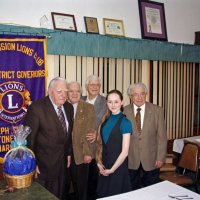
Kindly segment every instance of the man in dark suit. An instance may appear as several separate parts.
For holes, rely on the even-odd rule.
[[[90,75],[86,80],[85,85],[88,94],[87,96],[83,96],[82,99],[91,104],[94,105],[95,109],[96,117],[96,131],[97,131],[103,117],[107,110],[106,98],[104,96],[100,95],[101,81],[101,80],[98,76],[94,75]],[[90,164],[89,176],[88,185],[88,198],[89,200],[93,200],[96,199],[96,189],[97,185],[98,173],[97,167],[95,159],[94,158]],[[96,134],[91,133],[87,135],[87,139],[91,141],[92,143],[96,138]]]
[[[70,82],[68,85],[68,101],[73,105],[74,109],[74,122],[72,134],[72,149],[71,170],[70,170],[72,177],[72,183],[73,183],[76,200],[87,200],[87,190],[88,180],[89,168],[89,164],[95,156],[94,147],[95,143],[90,143],[86,138],[86,134],[90,132],[95,131],[95,124],[96,122],[94,106],[80,99],[81,97],[81,88],[79,82]]]
[[[48,91],[48,95],[42,99],[35,102],[30,105],[25,119],[25,124],[29,126],[32,131],[28,138],[28,146],[35,153],[37,165],[36,170],[35,176],[36,180],[48,190],[60,199],[62,200],[66,199],[66,193],[69,182],[69,173],[68,169],[70,165],[71,153],[71,135],[73,123],[73,106],[66,101],[67,97],[67,84],[66,80],[60,77],[58,77],[51,80],[49,84]],[[61,108],[63,114],[64,114],[62,123],[59,119],[58,115]]]
[[[165,160],[166,153],[167,147],[167,140],[166,127],[164,117],[164,113],[162,108],[146,101],[147,91],[145,84],[141,83],[137,83],[128,87],[128,94],[132,102],[124,108],[124,113],[131,122],[134,129],[134,133],[131,137],[129,152],[128,157],[130,177],[131,178],[132,190],[137,189],[143,186],[148,186],[155,183],[159,182],[159,176],[160,168],[163,164]],[[140,127],[138,126],[136,114],[138,112],[140,112]],[[137,111],[139,107],[139,111]]]

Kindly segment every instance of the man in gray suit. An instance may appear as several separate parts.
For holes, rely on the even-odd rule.
[[[37,165],[35,176],[37,181],[57,197],[62,200],[66,200],[66,189],[69,184],[69,168],[71,160],[71,135],[73,123],[73,107],[70,103],[66,102],[67,96],[67,84],[66,80],[60,77],[58,77],[51,80],[49,84],[48,91],[48,96],[45,97],[38,101],[33,103],[28,107],[28,111],[25,120],[25,125],[29,125],[31,129],[31,133],[28,137],[28,147],[33,150],[35,154]],[[62,121],[59,120],[59,113],[63,113],[62,117]]]
[[[167,140],[166,127],[164,117],[164,113],[162,108],[146,101],[147,91],[145,84],[141,83],[137,83],[128,87],[128,94],[131,100],[131,104],[127,105],[124,109],[124,113],[131,122],[134,128],[134,134],[132,134],[131,139],[128,158],[130,175],[132,187],[133,190],[141,187],[142,186],[148,186],[155,183],[159,181],[159,176],[160,168],[163,164],[165,160],[166,153],[167,147]],[[139,107],[140,113],[140,128],[138,128],[136,121],[136,114]]]
[[[98,130],[98,128],[101,122],[102,117],[103,117],[107,110],[106,98],[104,96],[100,95],[101,80],[98,76],[94,75],[90,75],[86,80],[85,85],[88,94],[87,96],[83,96],[82,99],[89,103],[94,105],[95,109],[96,117],[96,130]],[[90,164],[89,178],[88,183],[88,200],[92,200],[96,199],[96,189],[97,185],[98,173],[95,159],[94,158]],[[95,134],[91,133],[87,135],[87,139],[91,141],[92,143],[96,138],[96,134]]]

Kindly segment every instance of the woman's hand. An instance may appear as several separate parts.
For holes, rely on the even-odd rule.
[[[105,167],[101,164],[97,164],[97,165],[99,169],[99,173],[104,176],[109,176],[109,174],[113,173],[111,169],[105,169]]]

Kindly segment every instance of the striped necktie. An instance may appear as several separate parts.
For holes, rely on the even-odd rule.
[[[58,107],[58,117],[61,123],[65,134],[67,134],[67,128],[65,120],[64,114],[61,108],[62,107]]]
[[[141,129],[141,112],[140,114],[141,108],[137,108],[137,111],[135,119],[136,119],[136,124],[138,133],[140,134],[142,130]]]

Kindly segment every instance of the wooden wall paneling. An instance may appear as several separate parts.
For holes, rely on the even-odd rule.
[[[195,96],[195,63],[190,64],[192,65],[192,70],[191,74],[192,72],[192,76],[193,78],[191,80],[191,89],[192,87],[191,92],[192,90],[191,99],[191,109],[190,113],[191,117],[191,126],[190,124],[191,128],[191,132],[193,136],[194,134],[194,102],[195,98],[194,100]],[[200,88],[200,78],[199,80],[199,90]],[[199,94],[199,98],[200,96],[200,92],[197,94]],[[200,103],[200,99],[199,100],[199,105]],[[199,111],[198,113],[200,113],[200,108]],[[200,73],[200,70],[199,71]]]
[[[171,115],[170,110],[170,105],[169,107],[170,103],[170,84],[171,86],[170,79],[170,70],[171,72],[170,67],[170,62],[167,62],[167,68],[166,72],[167,74],[166,78],[167,76],[166,82],[167,80],[166,84],[167,88],[167,94],[166,99],[167,97],[167,103],[166,101],[167,105],[167,111],[166,109],[167,113],[167,129],[169,138],[173,138],[170,125],[170,113]]]
[[[115,84],[116,80],[115,67],[115,59],[113,58],[109,58],[109,62],[108,73],[108,82],[109,88],[108,86],[108,91],[115,89],[116,89],[116,85]]]
[[[186,79],[187,75],[186,77],[187,73],[186,75],[187,71],[187,65],[184,61],[183,67],[183,71],[184,69],[183,74],[183,81],[184,79],[183,84],[183,108],[182,106],[183,112],[183,122],[182,126],[183,124],[183,129],[182,129],[184,137],[187,137],[188,135],[188,133],[186,133]]]
[[[55,75],[54,77],[60,76],[60,57],[61,56],[57,55],[53,58],[55,58],[54,61],[54,74],[55,72],[54,76]]]
[[[181,79],[180,75],[181,77],[181,72],[180,67],[181,69],[181,64],[182,63],[178,62],[177,66],[176,87],[177,87],[176,94],[176,111],[175,109],[176,115],[176,120],[175,125],[176,133],[175,138],[179,138],[181,133],[180,128],[180,83],[181,85],[180,81]]]
[[[94,62],[93,57],[86,57],[86,62],[87,60],[86,67],[86,73],[87,71],[86,77],[90,76],[90,75],[94,74]]]
[[[140,79],[141,78],[139,73],[139,67],[141,66],[142,69],[142,64],[143,64],[143,61],[141,61],[142,63],[140,63],[140,61],[139,60],[136,60],[136,62],[135,62],[135,67],[134,67],[135,68],[134,71],[135,71],[135,83],[137,83],[137,82],[142,82],[142,80]],[[141,64],[141,65],[140,64]]]
[[[82,81],[82,57],[81,56],[77,56],[76,59],[76,81],[80,83],[82,87],[82,91],[84,87],[85,89],[85,82]]]
[[[162,61],[153,61],[153,103],[157,104],[164,108],[167,130],[169,139],[181,138],[193,135],[194,111],[195,67],[196,67],[195,63],[172,62]],[[146,60],[113,59],[111,58],[98,58],[75,56],[67,56],[47,55],[48,71],[47,86],[51,79],[57,76],[64,76],[69,81],[77,81],[81,83],[85,95],[86,94],[85,85],[85,81],[88,75],[95,74],[99,76],[102,81],[101,94],[106,95],[108,90],[115,88],[123,92],[124,100],[125,104],[129,104],[130,102],[127,92],[128,86],[136,82],[144,82],[149,90],[150,84],[150,61]],[[200,104],[198,103],[198,108],[197,116],[198,114],[198,121],[200,117]],[[198,125],[197,132],[199,129],[199,123]],[[200,70],[197,71],[200,75]],[[199,101],[200,103],[200,98],[198,95]],[[200,77],[199,79],[199,85],[200,83]],[[198,89],[200,93],[200,87]]]
[[[159,61],[159,65],[158,66],[159,70],[158,77],[158,105],[162,107],[163,107],[163,103],[162,99],[163,93],[163,75],[162,77],[163,71],[163,61]]]
[[[192,67],[190,81],[191,86],[190,99],[191,101],[190,106],[191,104],[190,110],[191,108],[190,117],[190,124],[192,136],[194,135],[194,102],[195,98],[194,100],[195,96],[194,97],[195,93],[194,95],[195,87],[195,63],[191,63],[191,69]],[[192,76],[192,80],[191,78]],[[200,79],[200,76],[199,77]],[[199,102],[200,104],[200,101]]]
[[[189,98],[192,98],[189,95],[189,83],[190,69],[191,71],[190,64],[188,63],[186,63],[186,77],[185,81],[186,85],[185,90],[185,102],[186,100],[185,111],[186,115],[185,116],[185,131],[187,135],[187,136],[191,136],[191,133],[189,127],[189,106],[190,102]]]
[[[171,124],[172,138],[175,138],[175,133],[176,135],[175,130],[176,132],[175,127],[175,121],[176,111],[175,113],[176,103],[174,95],[175,97],[175,92],[176,84],[175,86],[176,76],[176,63],[174,62],[170,62],[171,72],[170,76],[171,78],[171,91],[170,98],[171,96],[171,101],[170,105],[171,103],[170,109],[171,109],[170,113],[171,111],[171,115],[170,119],[171,118],[170,122]]]
[[[82,57],[82,84],[84,84],[86,80],[87,76],[87,57]],[[82,87],[83,93],[81,94],[86,95],[87,94],[86,91],[85,87]]]
[[[104,58],[103,69],[102,79],[103,77],[102,81],[103,79],[103,91],[105,96],[106,96],[109,89],[108,87],[109,85],[108,84],[108,80],[107,82],[108,78],[108,66],[109,68],[108,63],[108,58]]]
[[[183,84],[184,80],[183,76],[184,72],[183,74],[184,70],[184,63],[181,62],[180,69],[180,94],[179,92],[180,98],[180,109],[179,111],[180,115],[180,119],[179,126],[180,124],[179,129],[179,138],[180,138],[185,136],[183,130]]]
[[[197,108],[197,116],[198,114],[197,119],[198,124],[197,127],[197,133],[199,133],[200,135],[200,87],[198,87],[198,98],[197,96],[198,100],[198,104],[196,110]],[[198,75],[198,86],[200,86],[200,64],[198,64],[198,69],[199,67],[198,72],[199,72]]]
[[[50,80],[54,78],[56,73],[55,70],[55,56],[53,55],[47,55],[47,59],[48,67],[47,68],[48,72],[47,83],[47,87],[48,87]],[[47,91],[47,88],[46,89]]]
[[[157,104],[158,98],[157,99],[158,91],[157,93],[158,89],[158,83],[157,85],[158,81],[158,61],[153,61],[153,95],[152,93],[153,97],[153,104]]]
[[[95,57],[94,59],[93,57],[93,63],[94,69],[93,70],[93,74],[99,76],[99,58]]]
[[[118,90],[122,92],[123,84],[123,78],[124,80],[123,71],[123,59],[117,59],[116,75],[116,87]]]
[[[129,59],[124,59],[123,68],[123,74],[122,87],[122,91],[121,91],[123,95],[124,101],[124,105],[126,105],[130,103],[130,100],[128,95],[127,94],[127,90],[130,84],[130,70],[131,60]]]
[[[66,56],[66,62],[65,66],[66,64],[66,69],[65,74],[66,72],[66,78],[68,82],[75,81],[76,81],[76,69],[77,71],[76,66],[76,57],[74,56]]]
[[[103,71],[104,59],[103,58],[99,58],[98,74],[98,76],[99,76],[101,80],[101,84],[100,93],[104,95],[103,92]]]
[[[64,55],[60,55],[59,58],[59,63],[60,61],[59,65],[60,71],[60,76],[68,80],[66,76],[66,57]]]
[[[135,71],[136,60],[131,60],[130,71],[130,85],[132,85],[136,82],[135,79],[136,74]]]
[[[173,62],[173,86],[172,84],[173,90],[172,100],[173,102],[172,109],[173,111],[172,116],[173,132],[173,138],[177,137],[176,136],[176,118],[177,114],[176,110],[177,106],[177,100],[176,102],[177,98],[176,96],[177,94],[177,63],[175,62]]]
[[[146,60],[141,60],[141,63],[138,61],[137,69],[136,71],[138,75],[138,80],[135,81],[140,82],[141,82],[145,84],[149,92],[150,87],[149,83],[150,85],[150,61]],[[147,101],[149,101],[149,95],[147,95]],[[141,68],[140,65],[140,63],[141,64]]]

